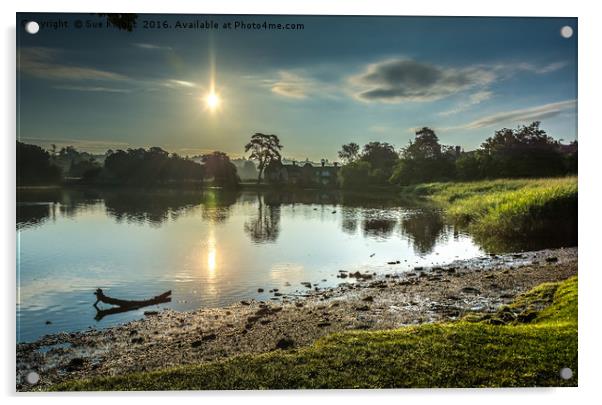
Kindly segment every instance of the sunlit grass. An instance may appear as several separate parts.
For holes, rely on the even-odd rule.
[[[265,354],[240,356],[223,361],[192,365],[156,371],[74,381],[55,386],[54,390],[169,390],[335,388],[449,387],[577,386],[577,277],[561,283],[548,283],[519,298],[511,309],[517,311],[540,309],[529,322],[503,325],[494,325],[486,321],[461,321],[453,323],[419,325],[388,331],[363,331],[339,333],[322,338],[310,347],[291,351],[277,351]],[[558,372],[565,367],[571,368],[574,373],[572,380],[562,380]]]
[[[548,231],[562,222],[577,222],[577,177],[566,177],[562,178],[536,179],[511,179],[458,183],[433,183],[404,188],[403,193],[426,196],[445,208],[446,215],[454,222],[469,226],[471,230],[482,236],[491,235],[508,238],[517,237],[526,237]]]

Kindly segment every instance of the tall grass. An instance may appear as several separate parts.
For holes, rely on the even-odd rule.
[[[576,240],[577,206],[577,177],[563,177],[565,178],[500,180],[459,183],[437,183],[425,184],[404,188],[404,193],[427,197],[445,208],[446,216],[457,224],[468,226],[471,231],[485,240],[494,238],[517,239],[545,237],[555,239]]]

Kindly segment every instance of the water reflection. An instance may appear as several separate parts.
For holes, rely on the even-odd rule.
[[[413,210],[407,213],[401,220],[401,229],[402,235],[408,236],[412,241],[415,250],[423,255],[432,252],[444,231],[445,225],[440,211],[432,209],[425,209],[423,210]]]
[[[84,329],[92,325],[106,326],[143,316],[143,311],[111,314],[93,322],[97,312],[91,307],[92,292],[97,288],[105,288],[113,296],[128,299],[144,299],[152,292],[173,290],[174,300],[164,305],[179,311],[226,305],[246,299],[273,299],[266,292],[275,287],[287,293],[297,293],[301,282],[319,283],[321,287],[335,286],[341,281],[336,276],[339,269],[381,272],[408,270],[399,266],[386,265],[389,260],[405,259],[413,265],[430,265],[434,260],[451,261],[457,257],[470,258],[483,253],[470,236],[463,234],[454,240],[449,227],[441,226],[441,217],[416,206],[409,206],[392,196],[371,195],[363,198],[357,194],[317,191],[271,192],[225,192],[218,190],[171,190],[85,189],[19,191],[17,222],[19,233],[19,339],[28,340],[49,333]]]
[[[244,224],[244,230],[254,243],[267,243],[276,241],[280,232],[281,203],[279,201],[275,201],[273,194],[265,198],[261,195],[257,195],[257,210],[256,214]]]

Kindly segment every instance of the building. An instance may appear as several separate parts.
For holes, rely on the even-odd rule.
[[[291,164],[284,164],[280,161],[271,163],[265,171],[265,178],[267,182],[274,184],[288,185],[304,187],[337,187],[339,183],[338,178],[339,166],[336,162],[331,165],[326,165],[326,161],[323,159],[320,165],[314,165],[309,162],[305,162],[302,166],[295,162]]]

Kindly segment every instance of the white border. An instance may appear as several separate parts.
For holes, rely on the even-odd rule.
[[[2,228],[1,239],[3,266],[3,307],[0,313],[3,329],[1,336],[3,364],[0,368],[2,391],[9,401],[18,400],[27,403],[42,401],[95,404],[111,400],[131,399],[137,401],[142,400],[151,405],[161,403],[171,396],[177,397],[177,401],[189,403],[224,401],[248,404],[282,403],[295,404],[344,400],[352,404],[376,400],[379,404],[403,401],[425,404],[481,403],[485,400],[490,404],[541,401],[566,404],[594,399],[599,391],[600,331],[599,301],[602,273],[599,257],[600,203],[600,171],[602,126],[599,118],[601,106],[600,64],[601,15],[596,13],[595,2],[506,0],[502,2],[489,2],[464,0],[399,2],[346,0],[340,1],[309,0],[290,2],[273,0],[196,2],[180,0],[171,0],[160,3],[136,0],[130,1],[106,0],[94,3],[74,0],[56,0],[48,2],[22,0],[17,4],[2,3],[3,48],[2,80],[5,93],[2,97],[2,122],[5,127],[2,143],[0,208]],[[579,388],[574,389],[432,390],[329,391],[216,392],[160,393],[22,395],[14,393],[15,331],[15,168],[15,15],[16,11],[45,12],[79,12],[108,11],[147,13],[299,14],[380,15],[530,16],[579,17],[579,125],[580,161],[579,234],[580,274]]]

